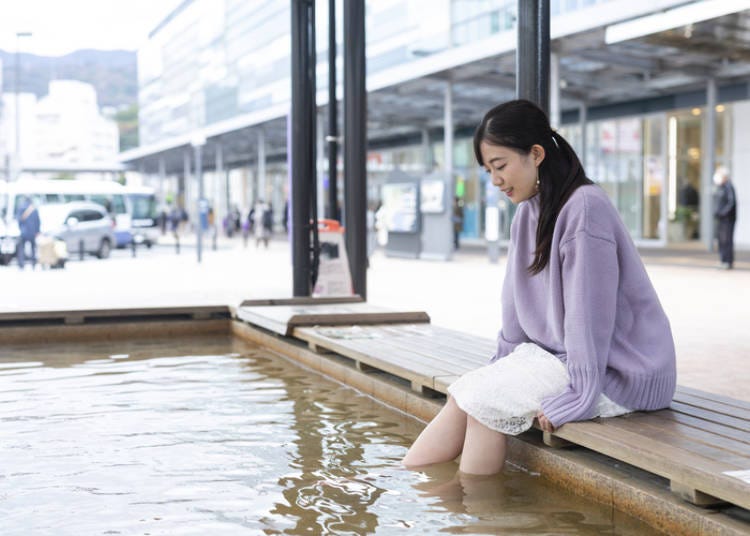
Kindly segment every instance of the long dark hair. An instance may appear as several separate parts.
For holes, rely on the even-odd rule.
[[[561,209],[573,192],[580,186],[593,183],[587,177],[580,161],[575,152],[566,140],[559,134],[551,129],[547,116],[537,105],[527,100],[514,100],[499,105],[488,111],[477,128],[473,140],[475,156],[480,165],[484,166],[479,145],[483,142],[512,149],[525,156],[529,154],[533,145],[538,144],[545,149],[545,157],[538,169],[540,205],[540,213],[536,234],[536,248],[534,252],[534,259],[528,270],[533,274],[537,274],[545,268],[549,261],[554,228]]]

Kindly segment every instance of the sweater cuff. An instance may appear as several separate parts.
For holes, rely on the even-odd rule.
[[[566,389],[558,395],[544,399],[541,405],[542,411],[552,424],[556,428],[568,422],[576,420],[583,420],[591,418],[598,399],[602,392],[602,388],[598,370],[592,369],[569,369],[570,383]]]

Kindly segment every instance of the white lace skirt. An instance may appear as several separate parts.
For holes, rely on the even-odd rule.
[[[448,387],[448,391],[462,410],[489,428],[507,434],[516,435],[528,430],[541,407],[542,399],[564,392],[570,381],[565,364],[552,354],[533,343],[523,343],[507,356],[488,365],[466,373]],[[631,412],[602,394],[597,402],[595,416],[611,417]]]

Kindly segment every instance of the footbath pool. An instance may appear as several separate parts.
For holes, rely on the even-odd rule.
[[[304,534],[657,534],[652,528],[624,514],[559,489],[539,477],[508,464],[501,475],[483,478],[457,477],[454,462],[410,472],[398,464],[423,424],[350,388],[236,338],[221,335],[105,342],[6,345],[0,353],[0,417],[3,433],[0,452],[0,535],[168,534],[173,535]]]

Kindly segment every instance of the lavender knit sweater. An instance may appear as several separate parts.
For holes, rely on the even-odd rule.
[[[495,360],[506,356],[520,343],[533,342],[558,356],[566,364],[571,380],[565,392],[542,401],[542,410],[555,427],[570,421],[590,418],[597,399],[602,392],[615,402],[634,410],[652,410],[668,407],[674,393],[676,381],[675,352],[670,326],[634,244],[614,207],[602,189],[594,184],[578,187],[561,210],[554,231],[549,263],[541,273],[532,276],[526,268],[532,263],[539,212],[539,195],[520,204],[511,228],[511,242],[502,294],[502,323]]]

